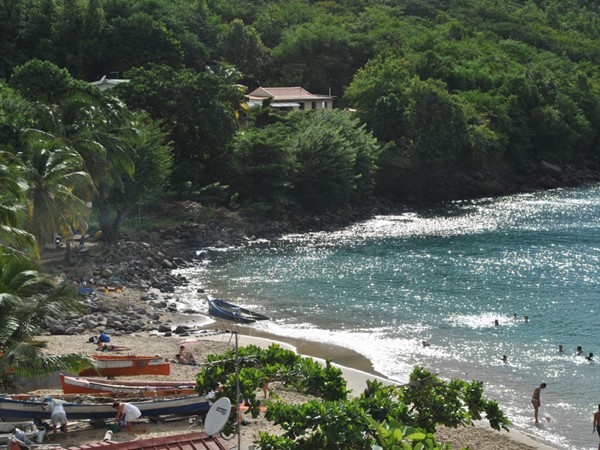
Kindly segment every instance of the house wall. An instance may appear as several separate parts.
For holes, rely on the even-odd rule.
[[[332,109],[332,101],[328,100],[319,100],[315,101],[309,101],[299,102],[301,106],[300,107],[299,109],[304,110],[311,110],[328,109]]]

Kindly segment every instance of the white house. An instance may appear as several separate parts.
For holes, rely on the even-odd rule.
[[[248,105],[251,107],[261,105],[265,99],[272,98],[271,107],[286,111],[297,110],[333,109],[333,97],[329,95],[316,95],[311,93],[300,87],[259,87],[248,95]]]
[[[109,79],[105,77],[107,76],[103,76],[99,81],[92,82],[90,83],[91,85],[96,87],[102,91],[113,88],[117,85],[121,83],[128,82],[131,80],[127,79]]]

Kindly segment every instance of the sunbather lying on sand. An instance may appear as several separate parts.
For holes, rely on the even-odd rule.
[[[129,347],[121,346],[116,346],[111,344],[107,344],[100,342],[97,345],[97,350],[106,352],[109,351],[123,351],[130,350],[130,348]]]

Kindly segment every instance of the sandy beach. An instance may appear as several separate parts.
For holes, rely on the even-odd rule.
[[[482,422],[474,427],[465,427],[458,429],[440,428],[437,434],[439,439],[452,444],[453,448],[465,448],[482,450],[503,449],[510,450],[551,449],[516,432],[497,432]],[[132,433],[122,431],[113,435],[113,441],[117,442],[191,432],[202,431],[202,424],[191,425],[186,418],[179,418],[160,423],[152,423],[142,419],[134,425]],[[149,355],[162,355],[171,359],[176,352],[181,337],[166,337],[149,334],[138,334],[113,337],[112,343],[129,347],[131,353]],[[50,443],[59,443],[63,446],[68,447],[100,442],[103,438],[106,430],[93,428],[88,422],[71,422],[69,436],[51,436]],[[95,345],[88,343],[88,336],[40,336],[47,344],[47,352],[53,354],[72,352],[87,354],[96,354]],[[197,361],[203,361],[208,354],[218,354],[235,347],[235,339],[231,333],[202,337],[200,342],[189,348],[193,353]],[[385,383],[390,381],[362,369],[368,366],[368,361],[357,359],[359,368],[341,366],[353,395],[358,395],[364,388],[366,379],[378,378]],[[256,419],[249,418],[249,425],[241,427],[241,449],[247,449],[258,438],[260,430],[277,434],[277,428],[260,416]],[[172,364],[171,373],[168,377],[162,376],[159,380],[175,380],[186,381],[193,380],[197,369],[192,366]],[[313,356],[319,359],[320,354],[326,353],[336,361],[336,350],[339,350],[340,358],[346,364],[351,357],[346,350],[331,348],[319,348],[317,344],[303,343],[302,355],[307,350],[314,349]],[[284,389],[276,383],[270,387],[286,402],[302,402],[308,399],[304,396]],[[249,336],[239,334],[239,346],[251,344],[266,347],[276,340],[257,336]],[[59,392],[58,376],[47,389],[35,391],[42,393]],[[276,341],[281,345],[298,351],[297,345]],[[229,441],[231,449],[237,447],[237,436]],[[139,379],[147,379],[151,377],[139,377]]]

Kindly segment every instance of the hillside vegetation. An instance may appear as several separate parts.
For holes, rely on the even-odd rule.
[[[79,155],[85,153],[73,136],[89,126],[90,104],[96,114],[119,97],[121,114],[145,125],[146,139],[164,146],[172,165],[150,184],[139,180],[155,171],[130,158],[118,180],[108,183],[94,195],[105,203],[104,222],[119,222],[128,212],[119,196],[124,188],[135,189],[134,199],[153,198],[163,189],[179,196],[279,217],[285,211],[319,211],[363,200],[374,194],[393,198],[433,200],[504,193],[516,187],[551,187],[599,178],[600,131],[600,3],[590,0],[351,0],[329,1],[305,0],[197,0],[0,0],[0,75],[6,82],[0,89],[0,145],[11,153],[27,155],[24,129],[34,128],[57,135],[39,108],[60,108],[62,136]],[[247,110],[239,84],[251,90],[259,86],[301,86],[315,94],[334,94],[336,111],[279,115],[268,104]],[[132,79],[106,94],[91,93],[78,81],[95,81],[104,75]],[[93,179],[106,178],[88,155],[84,166]],[[113,126],[102,130],[106,134],[122,133],[124,129]],[[116,149],[104,146],[109,155]]]

